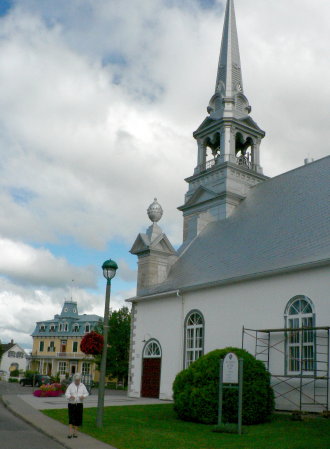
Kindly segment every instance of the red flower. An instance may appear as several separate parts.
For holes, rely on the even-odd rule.
[[[104,340],[103,336],[99,334],[94,331],[87,333],[83,338],[80,345],[81,351],[87,354],[93,355],[97,355],[101,353],[103,348]]]

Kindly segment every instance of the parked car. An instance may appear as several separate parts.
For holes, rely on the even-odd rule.
[[[50,377],[46,375],[36,374],[34,375],[33,375],[20,379],[19,383],[23,386],[30,385],[28,386],[33,386],[33,385],[37,387],[41,386],[43,384],[48,384],[52,383],[52,381]]]

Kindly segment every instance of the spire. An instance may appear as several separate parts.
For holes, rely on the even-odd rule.
[[[210,114],[217,112],[217,116],[235,117],[240,118],[249,114],[251,109],[247,99],[243,93],[243,85],[239,47],[235,13],[234,4],[234,0],[227,0],[224,23],[221,47],[216,80],[215,93],[210,102],[208,109]]]
[[[236,21],[234,5],[234,0],[228,0],[226,8],[223,32],[218,68],[215,92],[224,92],[226,97],[231,97],[236,90],[238,83],[240,86],[241,91],[243,91],[243,87],[241,71],[241,66]]]

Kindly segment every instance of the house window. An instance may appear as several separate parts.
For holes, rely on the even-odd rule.
[[[44,351],[44,341],[40,341],[39,344],[39,351],[42,352]]]
[[[78,343],[79,342],[75,341],[73,343],[73,351],[74,353],[78,352]]]
[[[290,300],[286,308],[286,313],[285,317],[286,321],[286,328],[288,329],[286,341],[287,361],[287,371],[290,373],[311,373],[315,368],[315,331],[312,329],[308,329],[315,327],[315,315],[313,312],[313,306],[311,300],[305,296],[297,296]]]
[[[79,326],[76,322],[73,326],[72,331],[75,332],[79,332]]]
[[[88,323],[86,323],[85,328],[85,333],[91,332],[90,331],[90,324]]]
[[[59,331],[61,332],[63,329],[63,325],[61,322],[59,325]]]
[[[67,362],[63,361],[60,361],[58,366],[59,374],[61,375],[65,375],[67,370]]]
[[[55,343],[54,341],[50,341],[50,346],[48,348],[48,352],[55,352]]]
[[[51,332],[55,332],[55,324],[50,324],[49,332],[50,331]]]
[[[24,353],[22,352],[16,352],[16,358],[24,358]]]
[[[82,365],[82,375],[86,375],[90,374],[90,363],[83,362]]]
[[[187,368],[196,360],[203,355],[204,349],[204,319],[202,314],[198,311],[191,311],[187,316],[185,322],[185,368]]]
[[[66,333],[68,330],[68,323],[63,323],[63,329]]]
[[[16,355],[15,351],[8,351],[8,357],[15,357]]]

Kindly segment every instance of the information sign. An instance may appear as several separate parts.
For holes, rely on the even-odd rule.
[[[238,382],[238,359],[235,353],[228,353],[225,357],[223,363],[223,380],[222,378],[223,383],[237,384]]]

